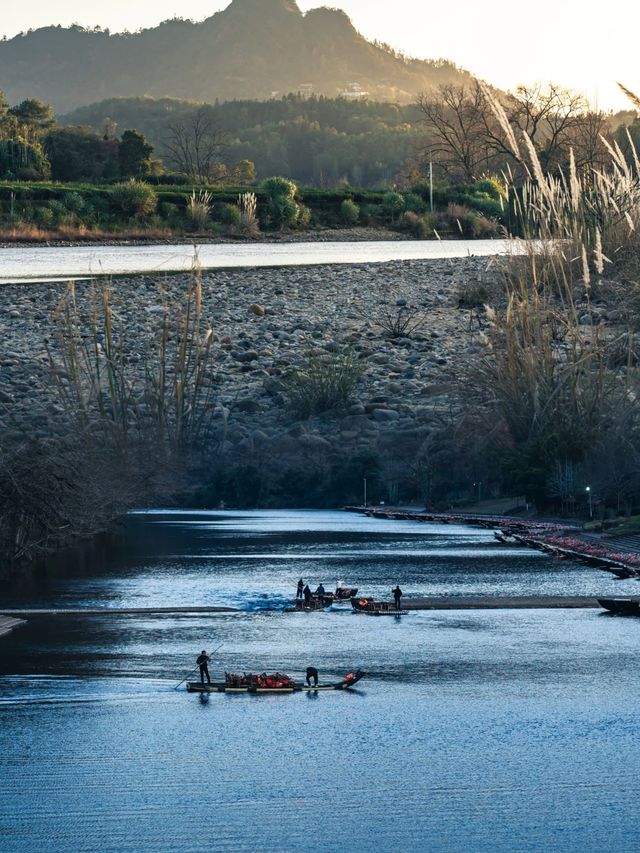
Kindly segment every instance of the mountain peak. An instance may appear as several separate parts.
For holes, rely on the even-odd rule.
[[[226,13],[253,14],[263,16],[270,16],[274,14],[285,13],[294,13],[301,17],[302,13],[295,0],[233,0],[225,10]]]
[[[410,102],[419,93],[443,83],[459,83],[469,76],[448,64],[405,60],[375,46],[358,33],[344,12],[321,7],[303,14],[296,0],[227,0],[228,6],[200,23],[171,22],[124,36],[100,34],[76,28],[37,31],[0,43],[0,82],[11,104],[33,97],[52,103],[56,112],[65,113],[81,105],[111,97],[171,97],[208,102],[238,99],[265,99],[300,91],[333,97],[346,93],[345,97]]]

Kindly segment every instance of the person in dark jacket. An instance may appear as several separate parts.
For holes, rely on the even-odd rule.
[[[401,598],[403,594],[402,590],[400,588],[398,584],[392,591],[394,598],[396,611],[401,609]]]
[[[313,680],[313,686],[316,687],[318,686],[318,676],[319,674],[317,669],[313,667],[307,667],[306,672],[306,682],[307,686],[311,686],[311,680]]]
[[[303,592],[305,605],[307,608],[310,604],[312,595],[310,587],[309,588],[308,583],[304,588]]]
[[[208,684],[211,684],[211,681],[208,669],[208,663],[210,659],[207,655],[206,651],[204,649],[197,659],[197,664],[200,669],[200,676],[201,684],[205,685],[204,684],[205,675],[206,676]]]
[[[317,596],[321,596],[325,595],[325,589],[322,583],[320,583],[317,588],[315,592],[316,597]]]
[[[299,579],[297,586],[297,590],[296,599],[303,599],[304,582],[302,578]]]

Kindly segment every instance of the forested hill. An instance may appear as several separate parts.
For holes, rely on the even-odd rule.
[[[187,20],[171,20],[137,33],[112,35],[108,31],[55,27],[43,28],[0,42],[0,86],[13,104],[33,96],[51,104],[58,113],[110,97],[133,96],[175,97],[210,102],[240,98],[264,98],[296,91],[304,84],[313,86],[313,93],[335,96],[354,83],[376,100],[410,101],[418,92],[448,82],[459,81],[469,76],[448,62],[408,60],[386,47],[369,42],[357,32],[343,11],[325,8],[312,9],[304,16],[294,0],[233,0],[227,8],[198,24]]]
[[[259,178],[280,174],[288,176],[305,185],[336,185],[344,179],[357,186],[376,187],[394,180],[425,134],[417,106],[371,101],[350,102],[342,98],[306,98],[290,95],[282,98],[263,101],[230,101],[212,106],[209,114],[227,137],[221,157],[228,166],[247,158],[255,163]],[[86,106],[59,117],[59,124],[87,126],[101,136],[108,125],[116,135],[131,127],[142,131],[155,147],[157,156],[171,164],[165,144],[170,135],[169,125],[187,121],[199,107],[193,102],[175,99],[114,98]]]

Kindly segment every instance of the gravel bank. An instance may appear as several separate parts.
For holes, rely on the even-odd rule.
[[[451,413],[452,393],[465,364],[479,357],[487,340],[468,310],[458,309],[459,296],[466,288],[491,282],[496,276],[493,259],[466,258],[453,260],[404,261],[381,264],[209,272],[203,276],[204,311],[214,329],[219,392],[219,415],[230,415],[224,450],[231,454],[321,455],[367,449],[389,438],[398,449],[406,438],[412,446]],[[58,283],[4,286],[0,308],[0,427],[11,430],[11,422],[27,420],[40,438],[50,434],[52,418],[60,409],[50,378],[44,341],[52,337],[52,315],[66,287]],[[297,422],[284,405],[280,381],[287,370],[304,362],[306,354],[338,352],[346,347],[353,347],[364,368],[362,380],[348,411]],[[128,357],[134,371],[158,326],[161,303],[159,283],[170,299],[179,298],[189,278],[180,274],[157,279],[147,277],[119,278],[113,282],[113,305],[127,325]],[[409,337],[391,337],[380,325],[384,315],[402,310],[425,322]],[[82,283],[76,288],[81,309],[88,310],[90,286]]]

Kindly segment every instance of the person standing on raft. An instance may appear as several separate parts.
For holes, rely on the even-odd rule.
[[[297,590],[296,599],[303,599],[304,582],[302,578],[300,578],[297,585]]]
[[[311,686],[312,679],[314,683],[313,686],[316,687],[318,686],[318,678],[319,674],[317,669],[314,667],[307,667],[306,672],[306,682],[307,686]]]
[[[304,588],[303,593],[305,606],[308,607],[310,606],[311,600],[312,595],[310,587],[309,588],[308,583]]]
[[[210,659],[207,655],[206,651],[204,649],[197,659],[197,664],[200,670],[200,680],[202,685],[204,685],[205,675],[210,686],[211,681],[208,669],[208,663]]]
[[[401,597],[404,595],[398,584],[395,589],[391,590],[394,597],[396,611],[401,609]]]

